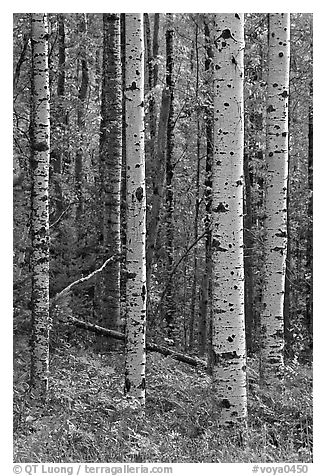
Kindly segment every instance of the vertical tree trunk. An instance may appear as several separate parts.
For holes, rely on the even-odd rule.
[[[152,183],[153,201],[151,212],[148,216],[148,226],[147,251],[146,255],[147,265],[147,278],[148,302],[150,307],[150,285],[152,268],[152,264],[156,242],[158,224],[162,198],[162,192],[165,170],[165,159],[167,128],[167,113],[169,113],[170,103],[170,92],[165,88],[162,93],[161,107],[158,131],[156,134],[156,111],[157,109],[155,99],[154,89],[157,85],[158,79],[158,70],[157,59],[159,48],[158,36],[159,32],[159,14],[155,14],[154,19],[153,44],[153,49],[150,58],[150,63],[151,73],[149,82],[151,89],[149,97],[149,127],[150,137],[148,143],[148,155],[152,160],[148,161],[146,167],[146,174],[148,178]]]
[[[196,69],[196,104],[197,108],[196,119],[196,130],[197,134],[196,143],[196,160],[197,164],[196,171],[195,194],[195,203],[194,226],[194,242],[196,242],[198,235],[199,206],[200,204],[200,155],[200,116],[199,93],[199,56],[198,33],[198,25],[196,25],[195,36],[195,47]],[[193,273],[192,290],[191,303],[189,327],[189,350],[193,349],[194,339],[194,330],[196,306],[197,294],[197,266],[198,262],[197,251],[197,245],[195,245],[193,253]]]
[[[211,333],[209,332],[209,320],[211,304],[211,273],[212,267],[211,246],[212,230],[211,232],[212,210],[212,182],[213,144],[213,123],[212,110],[209,105],[206,109],[206,158],[205,181],[205,229],[206,233],[205,242],[205,270],[202,285],[202,299],[200,307],[199,340],[199,349],[200,355],[204,355],[207,349],[209,356],[211,349]],[[213,58],[213,50],[211,42],[209,25],[205,22],[205,68],[206,74],[212,70]],[[207,81],[207,87],[209,91],[209,75]]]
[[[292,251],[291,240],[292,240],[290,223],[291,217],[291,190],[290,175],[288,175],[287,186],[287,208],[288,212],[287,221],[287,254],[285,275],[284,296],[283,310],[284,314],[284,349],[285,353],[289,358],[293,353],[292,343],[291,320],[291,282],[290,277],[292,270]],[[288,168],[290,171],[290,164],[291,158],[289,153],[288,160]]]
[[[65,27],[65,19],[64,14],[58,14],[58,76],[57,87],[58,105],[57,124],[54,125],[56,131],[58,131],[57,142],[57,146],[52,149],[51,154],[51,164],[54,177],[50,176],[51,182],[53,179],[54,185],[54,198],[55,202],[56,218],[60,216],[63,211],[64,204],[63,203],[63,197],[61,185],[62,165],[64,137],[64,128],[67,121],[65,110],[63,103],[65,94],[66,66]]]
[[[31,347],[31,387],[37,391],[37,395],[45,399],[48,387],[49,357],[49,217],[48,194],[50,146],[50,101],[48,58],[48,27],[46,14],[31,14],[32,71],[32,113],[31,136],[32,154],[31,161],[32,189],[31,193],[32,203],[32,221],[31,225],[32,243],[32,324]]]
[[[121,68],[120,35],[120,21],[119,14],[109,14],[103,13],[103,59],[102,78],[101,125],[99,155],[100,159],[100,168],[102,215],[103,248],[106,257],[121,253],[120,216],[121,173],[122,157],[122,96],[121,89],[122,85]],[[116,260],[111,266],[102,272],[102,322],[107,328],[119,329],[120,323],[120,261]]]
[[[216,46],[214,64],[215,76],[214,89],[214,140],[212,220],[213,224],[212,238],[213,286],[212,295],[213,318],[212,331],[212,362],[213,380],[221,407],[220,424],[227,425],[246,420],[247,412],[245,328],[244,315],[244,276],[243,253],[243,162],[244,140],[243,93],[244,66],[243,61],[244,39],[244,21],[243,14],[216,14]]]
[[[120,222],[122,254],[121,259],[121,279],[120,286],[121,304],[120,306],[122,319],[125,320],[126,316],[126,118],[125,95],[125,81],[126,59],[126,42],[125,19],[125,14],[120,14],[120,31],[122,78],[122,165],[121,188],[121,199]]]
[[[261,323],[262,338],[261,359],[261,379],[270,382],[276,377],[282,379],[284,370],[284,318],[283,313],[285,278],[287,242],[287,187],[288,165],[288,105],[289,83],[290,45],[290,14],[269,14],[269,44],[268,77],[267,137],[266,153],[267,167],[267,177],[265,207],[266,211],[265,228],[265,277],[263,289]]]
[[[306,265],[308,278],[307,280],[306,303],[306,323],[310,346],[312,345],[313,331],[313,262],[312,258],[313,254],[313,228],[312,224],[313,214],[313,82],[311,81],[309,86],[310,100],[308,114],[308,189],[309,193],[308,204],[308,223],[307,234],[306,257]]]
[[[142,14],[125,14],[126,38],[126,70],[125,74],[126,136],[127,195],[127,257],[126,261],[127,271],[127,303],[125,393],[129,396],[137,398],[141,404],[145,404],[145,363],[146,359],[145,348],[146,318],[146,259],[145,255],[146,245],[146,200],[145,177],[144,130],[144,55],[143,22]]]
[[[248,353],[253,350],[254,313],[253,302],[253,278],[252,259],[253,243],[254,245],[252,234],[252,209],[251,186],[249,167],[249,154],[252,149],[249,149],[248,153],[245,153],[244,158],[244,169],[245,191],[245,202],[244,235],[244,260],[245,282],[245,310],[246,344]]]
[[[170,92],[170,108],[168,121],[167,134],[166,167],[166,243],[167,277],[171,274],[173,263],[173,186],[172,182],[173,178],[173,161],[174,139],[174,76],[173,72],[174,60],[174,44],[173,14],[167,14],[166,45],[166,85]],[[175,315],[173,289],[173,283],[170,279],[166,293],[166,309],[165,317],[167,328],[169,338],[173,337]]]
[[[160,115],[158,129],[157,140],[155,146],[153,159],[152,182],[153,187],[152,206],[148,221],[147,248],[146,256],[147,272],[147,286],[149,289],[151,278],[152,265],[157,236],[162,199],[163,191],[163,180],[165,169],[165,157],[166,147],[167,127],[169,114],[170,98],[170,94],[169,90],[165,88],[162,93],[162,98]]]
[[[82,37],[80,51],[81,73],[81,81],[78,93],[78,99],[79,101],[77,109],[77,123],[79,134],[80,145],[77,151],[75,161],[75,183],[77,200],[76,217],[77,229],[83,212],[83,171],[84,143],[85,119],[85,104],[87,97],[89,85],[89,77],[86,46],[85,43],[85,39],[87,32],[87,14],[80,14],[80,19],[78,27],[79,33]]]
[[[159,30],[160,14],[155,12],[154,17],[153,39],[153,88],[154,86],[155,88],[158,83],[158,66],[157,62],[159,51]]]

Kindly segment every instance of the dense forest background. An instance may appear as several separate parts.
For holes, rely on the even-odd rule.
[[[211,67],[214,44],[213,14],[180,14],[144,14],[145,64],[145,143],[147,219],[147,275],[147,338],[158,346],[194,359],[193,367],[156,352],[148,354],[147,399],[145,414],[127,404],[123,395],[123,346],[121,341],[76,328],[77,320],[124,332],[126,316],[125,288],[127,280],[123,252],[126,242],[126,162],[122,155],[121,216],[121,290],[120,321],[108,319],[104,282],[110,278],[110,267],[72,288],[51,311],[49,396],[46,404],[39,405],[28,395],[29,341],[31,331],[32,255],[31,226],[31,71],[30,19],[28,14],[15,14],[13,42],[14,238],[14,405],[15,460],[20,461],[147,461],[193,462],[312,461],[312,190],[313,150],[312,14],[291,13],[289,105],[289,150],[287,252],[284,304],[285,390],[280,399],[276,387],[263,388],[259,385],[260,315],[262,311],[266,167],[266,115],[268,60],[268,14],[245,14],[244,87],[244,260],[246,337],[248,368],[249,444],[245,443],[239,433],[225,429],[216,431],[216,407],[208,373],[195,363],[200,360],[209,360],[211,292],[207,268],[209,248],[209,194],[212,152],[213,72]],[[100,268],[108,257],[108,243],[103,229],[103,164],[101,160],[101,121],[103,117],[103,14],[48,14],[49,33],[48,45],[51,127],[49,210],[50,256],[50,301],[72,283]],[[173,122],[166,122],[168,141],[162,145],[166,84],[172,92]],[[151,236],[157,191],[161,187],[162,197],[155,237]]]

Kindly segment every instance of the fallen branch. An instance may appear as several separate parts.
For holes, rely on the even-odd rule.
[[[106,260],[101,267],[97,269],[88,275],[88,276],[80,278],[77,280],[68,285],[68,286],[58,293],[53,297],[51,303],[51,307],[53,307],[57,302],[57,301],[70,292],[72,288],[79,284],[89,280],[97,274],[101,272],[109,263],[120,257],[120,255],[115,254]]]
[[[180,353],[175,351],[171,349],[154,343],[148,342],[146,345],[146,350],[150,352],[157,352],[165,356],[169,356],[175,360],[188,364],[194,367],[200,367],[206,370],[207,366],[206,362],[195,357]],[[125,334],[114,330],[107,329],[92,323],[86,322],[70,316],[69,319],[64,321],[59,319],[60,322],[71,323],[77,327],[94,333],[99,335],[113,338],[121,341],[125,341]]]

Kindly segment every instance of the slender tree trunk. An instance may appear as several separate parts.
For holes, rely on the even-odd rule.
[[[152,53],[152,47],[151,34],[149,14],[144,12],[144,27],[145,49],[145,72],[144,91],[145,95],[149,93],[153,86],[153,76]]]
[[[77,151],[75,161],[75,183],[77,200],[76,217],[77,229],[83,212],[83,168],[83,159],[85,155],[83,148],[85,125],[85,105],[88,93],[89,83],[89,75],[87,57],[87,53],[85,43],[85,39],[87,32],[87,14],[80,14],[80,19],[78,27],[79,33],[82,37],[80,51],[81,75],[81,81],[78,94],[78,99],[79,101],[77,109],[77,124],[80,136],[80,145]]]
[[[252,150],[250,148],[248,153],[244,155],[244,168],[245,190],[245,207],[244,230],[244,260],[245,282],[245,306],[246,340],[247,351],[250,352],[253,350],[253,336],[255,319],[254,318],[253,295],[253,280],[252,257],[253,246],[252,225],[253,223],[252,212],[251,184],[249,170],[249,154]]]
[[[99,146],[102,214],[103,249],[105,257],[120,254],[121,250],[120,221],[121,168],[122,162],[122,94],[121,89],[122,83],[121,70],[120,35],[120,21],[119,14],[109,14],[103,13],[103,52],[102,85],[100,147]],[[120,329],[120,261],[116,260],[109,269],[105,269],[102,274],[102,323],[113,329]]]
[[[202,301],[200,307],[199,340],[199,351],[200,355],[204,355],[207,349],[211,354],[211,333],[209,333],[209,320],[211,304],[211,278],[212,262],[211,249],[212,233],[211,229],[212,217],[212,182],[213,144],[213,120],[211,107],[206,107],[206,159],[205,182],[205,230],[206,234],[205,243],[205,270],[202,285]],[[209,25],[205,22],[205,50],[206,54],[205,61],[205,68],[206,74],[212,70],[213,58],[213,50],[210,35]],[[209,76],[207,82],[207,88],[209,91]]]
[[[151,278],[152,265],[156,243],[159,222],[163,191],[163,181],[165,169],[165,156],[166,148],[167,126],[169,114],[170,98],[170,93],[168,89],[164,89],[162,93],[162,100],[156,145],[154,152],[152,176],[152,187],[153,191],[151,212],[149,213],[148,227],[146,261],[147,267],[147,286],[149,289]]]
[[[167,14],[166,45],[166,85],[170,92],[170,108],[168,121],[167,134],[166,168],[166,243],[167,275],[170,275],[173,265],[173,189],[173,162],[174,140],[174,76],[173,72],[174,60],[174,43],[173,14]],[[166,306],[165,317],[167,328],[169,338],[173,337],[175,315],[173,285],[171,280],[166,293]]]
[[[121,49],[122,79],[122,165],[121,188],[121,214],[120,218],[121,224],[121,243],[122,247],[121,266],[121,278],[120,287],[121,303],[120,308],[123,321],[126,317],[126,117],[125,94],[125,86],[126,82],[125,78],[126,62],[126,39],[125,18],[125,14],[120,14],[120,27]]]
[[[159,51],[159,30],[160,14],[155,12],[154,17],[153,39],[153,88],[154,86],[155,88],[158,83],[158,66],[157,62]]]
[[[287,186],[287,208],[288,212],[287,221],[287,253],[285,277],[284,300],[283,308],[284,316],[284,344],[285,354],[289,356],[293,355],[292,343],[291,320],[291,284],[290,277],[292,270],[292,251],[291,240],[292,240],[290,223],[291,217],[291,190],[290,175],[288,175]],[[290,171],[290,162],[291,158],[289,153],[288,160],[288,167]]]
[[[263,289],[261,323],[262,338],[261,359],[261,374],[262,382],[272,382],[275,377],[282,378],[284,371],[284,318],[283,313],[287,243],[287,187],[288,165],[288,105],[289,83],[290,45],[290,14],[269,14],[269,44],[268,77],[267,137],[266,155],[267,165],[267,179],[265,205],[266,212],[265,227],[265,277]]]
[[[170,92],[165,88],[162,93],[161,107],[159,124],[157,134],[156,131],[156,111],[157,109],[155,99],[154,89],[157,85],[158,79],[158,71],[157,60],[159,48],[158,36],[159,32],[159,14],[155,14],[154,19],[153,44],[153,49],[150,58],[150,75],[149,82],[151,90],[149,97],[149,131],[150,135],[148,143],[148,157],[154,160],[147,160],[146,171],[147,178],[152,182],[153,202],[151,211],[148,217],[148,231],[147,252],[146,256],[147,264],[147,275],[148,305],[150,310],[150,284],[152,268],[152,264],[156,242],[158,224],[162,198],[161,199],[165,170],[165,159],[167,128],[167,116],[170,106]],[[148,50],[152,45],[148,44]]]
[[[145,348],[146,318],[146,258],[145,254],[146,246],[146,200],[145,177],[144,128],[144,55],[143,18],[142,14],[125,14],[126,38],[126,58],[128,58],[125,75],[126,119],[126,157],[127,179],[127,257],[126,261],[127,271],[127,304],[126,339],[125,394],[137,398],[141,404],[145,404],[145,363],[146,359]]]
[[[216,46],[214,64],[215,69],[214,124],[213,197],[212,216],[213,223],[212,240],[212,260],[213,264],[212,291],[213,322],[212,327],[212,364],[213,380],[221,406],[220,423],[226,425],[247,420],[245,321],[244,312],[244,275],[243,252],[243,164],[244,138],[243,87],[244,66],[243,61],[244,39],[244,14],[216,14]]]
[[[48,33],[47,14],[31,14],[32,71],[32,118],[31,136],[32,154],[31,161],[32,189],[31,193],[32,203],[32,221],[31,225],[32,243],[32,324],[31,347],[31,387],[36,390],[39,397],[45,398],[48,390],[49,355],[49,211],[48,200],[50,145],[50,97],[48,59]]]
[[[194,241],[196,241],[198,237],[198,222],[199,218],[200,192],[200,139],[201,141],[200,132],[200,117],[199,94],[199,56],[198,33],[198,25],[196,25],[195,36],[195,46],[196,68],[196,103],[197,107],[196,120],[196,130],[197,134],[196,143],[196,160],[197,164],[196,171],[195,194],[195,203],[194,226]],[[193,349],[194,341],[194,329],[196,308],[197,292],[197,268],[198,264],[197,245],[195,245],[193,253],[193,275],[192,288],[191,305],[189,327],[189,350]]]
[[[309,345],[312,346],[313,330],[313,259],[312,261],[313,253],[313,176],[313,84],[311,80],[309,87],[310,97],[308,116],[308,189],[309,193],[308,206],[308,214],[307,242],[306,249],[306,263],[308,279],[307,280],[306,303],[306,322],[309,339]]]
[[[61,185],[62,179],[62,162],[64,138],[64,130],[67,123],[67,119],[63,103],[65,94],[66,66],[65,27],[65,19],[64,14],[58,14],[58,74],[57,89],[58,103],[57,124],[55,124],[56,132],[59,132],[57,139],[57,146],[52,149],[51,156],[51,166],[54,177],[51,174],[50,178],[54,183],[55,216],[55,220],[61,215],[64,209],[64,203]]]

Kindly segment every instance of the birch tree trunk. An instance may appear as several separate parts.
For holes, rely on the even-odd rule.
[[[109,14],[103,13],[103,67],[101,115],[100,153],[100,170],[101,190],[103,243],[105,258],[121,253],[120,216],[121,173],[122,161],[122,87],[120,41],[120,21],[119,14]],[[116,260],[109,268],[104,270],[102,274],[102,307],[101,312],[103,324],[113,329],[118,329],[121,323],[120,318],[120,261]]]
[[[174,44],[173,14],[167,14],[166,47],[166,86],[170,92],[170,107],[167,130],[166,171],[165,169],[166,179],[166,246],[167,268],[167,275],[170,275],[173,265],[173,189],[172,185],[173,175],[173,165],[172,161],[174,146],[174,77],[173,73],[174,59]],[[166,294],[166,313],[165,318],[167,326],[168,338],[173,337],[175,314],[173,298],[173,284],[170,280]]]
[[[31,372],[30,377],[31,385],[40,397],[45,399],[48,387],[49,357],[49,197],[48,193],[49,179],[50,139],[50,101],[48,58],[48,31],[47,14],[31,14],[32,73],[32,93],[31,144],[32,148],[31,157],[32,188],[31,192],[32,210],[31,232],[32,238],[32,294],[31,298],[32,308],[31,361]]]
[[[243,164],[244,138],[243,95],[244,66],[243,61],[244,39],[244,21],[243,14],[218,14],[215,18],[216,31],[214,69],[215,73],[214,90],[214,150],[212,192],[212,304],[213,312],[212,335],[212,374],[218,399],[221,405],[220,422],[223,426],[246,420],[247,413],[245,329],[244,314],[244,274],[243,251]]]
[[[267,143],[266,148],[267,174],[265,205],[266,212],[265,227],[265,277],[263,289],[261,323],[261,375],[262,381],[272,382],[275,377],[282,378],[284,370],[284,319],[283,312],[287,243],[287,187],[288,165],[288,106],[289,84],[290,46],[290,14],[269,14],[269,46],[268,69]]]
[[[145,255],[146,245],[146,202],[145,177],[144,126],[144,55],[143,18],[142,14],[125,14],[126,45],[125,97],[126,133],[127,205],[126,216],[127,238],[126,242],[127,250],[126,263],[127,273],[126,296],[127,300],[126,307],[126,356],[125,379],[125,391],[126,395],[137,398],[141,404],[145,404],[145,363],[146,359],[145,348],[146,316],[146,259]]]

